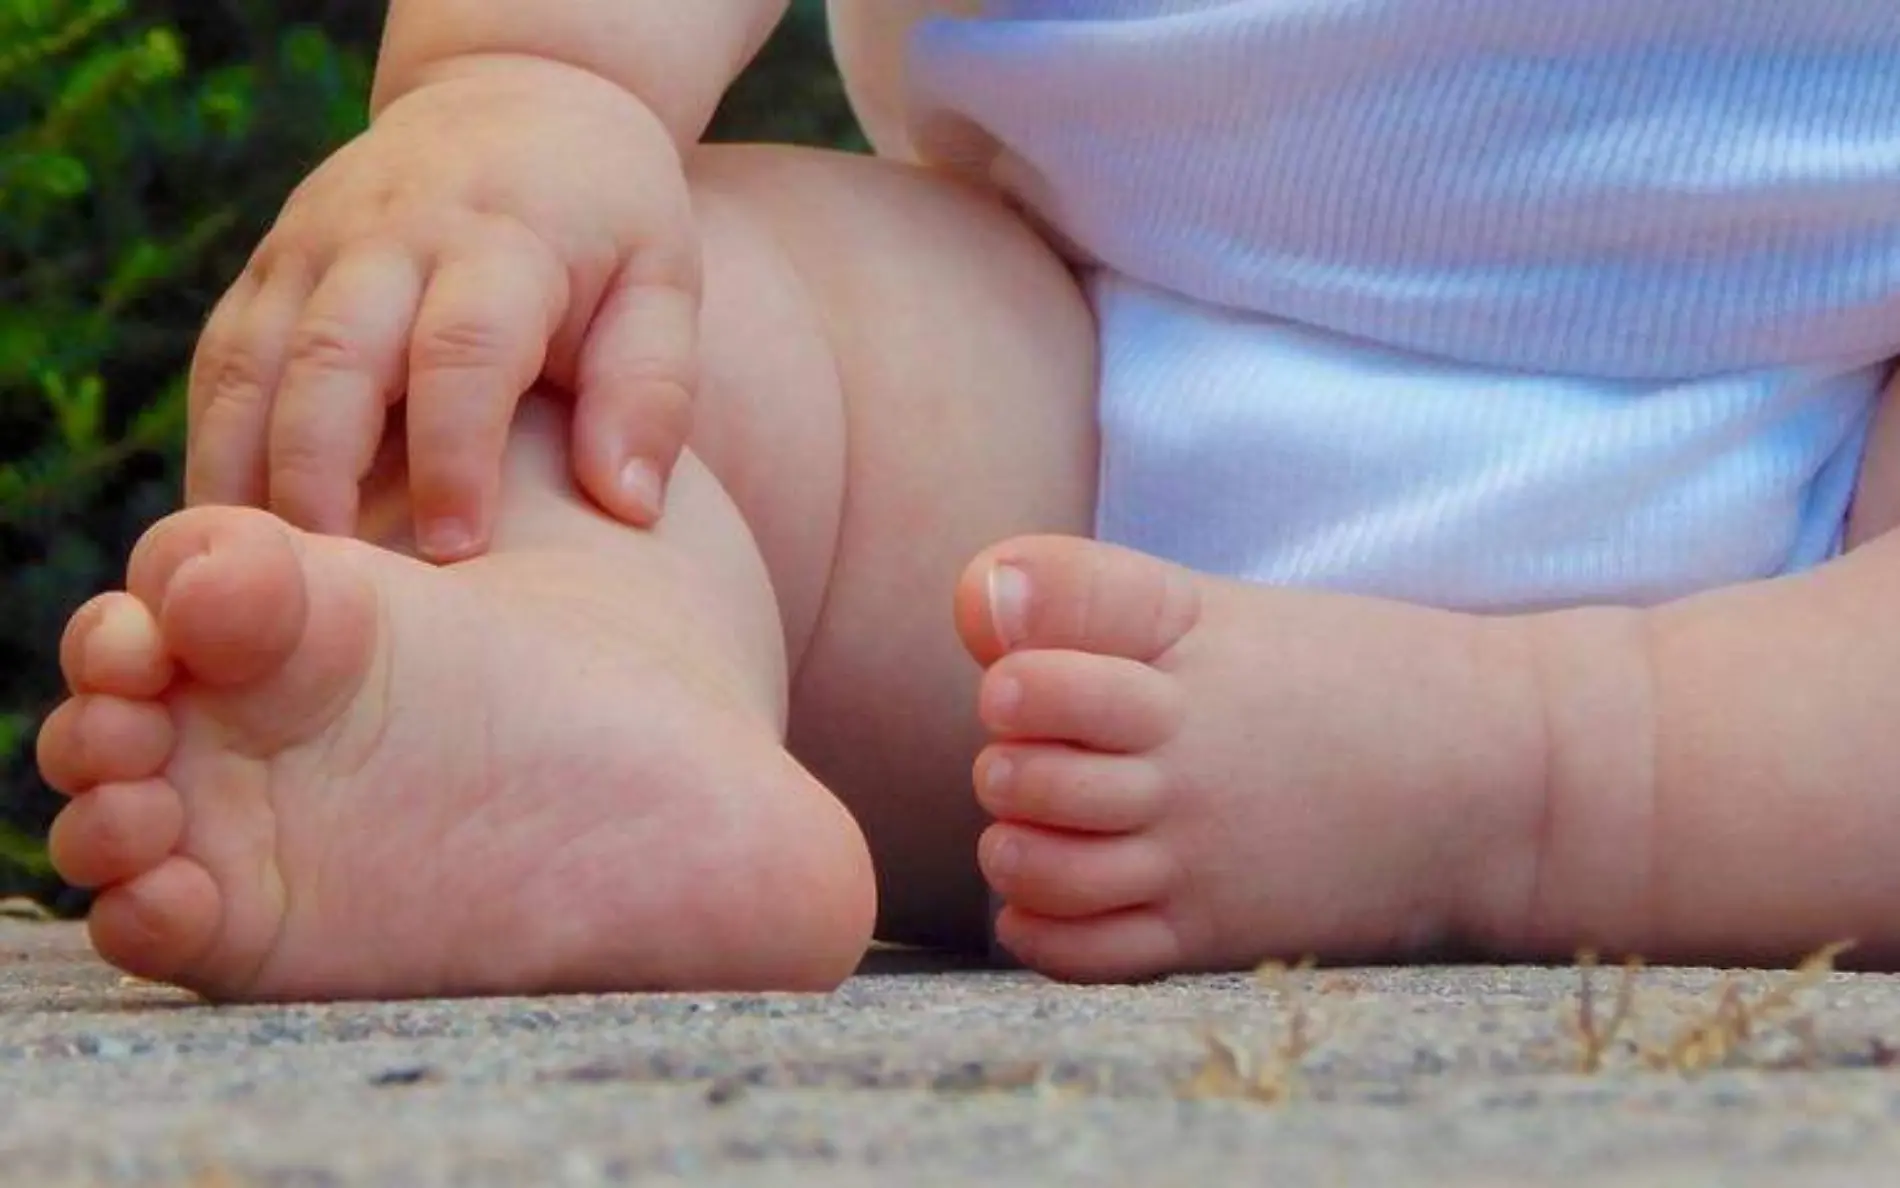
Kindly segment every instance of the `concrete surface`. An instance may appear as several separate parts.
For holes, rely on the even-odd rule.
[[[1344,971],[1290,975],[1277,991],[1247,977],[1184,979],[1137,988],[1063,989],[1025,974],[907,969],[887,954],[834,997],[622,997],[244,1009],[206,1007],[167,989],[125,981],[96,961],[71,926],[0,923],[0,1185],[584,1185],[640,1182],[1082,1184],[1900,1184],[1900,978],[1868,976],[1747,975],[1733,992],[1715,972],[1651,971],[1635,984],[1633,1016],[1591,1074],[1579,1024],[1579,971],[1487,968]],[[1599,1021],[1614,1013],[1619,973],[1598,972],[1591,997]]]

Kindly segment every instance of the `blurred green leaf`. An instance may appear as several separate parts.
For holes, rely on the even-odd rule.
[[[83,161],[67,153],[55,151],[9,153],[0,158],[0,184],[36,192],[40,196],[57,200],[78,198],[90,188],[91,174]]]
[[[0,864],[9,865],[21,872],[37,878],[48,878],[54,873],[42,842],[0,822]]]
[[[140,51],[133,61],[134,76],[141,82],[151,82],[173,77],[181,73],[185,63],[183,43],[176,31],[163,27],[148,29],[139,45]]]

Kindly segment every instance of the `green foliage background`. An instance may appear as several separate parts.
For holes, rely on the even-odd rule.
[[[296,182],[332,148],[360,130],[383,3],[374,0],[0,0],[0,896],[24,892],[76,909],[83,897],[56,884],[45,864],[39,841],[58,803],[32,770],[36,723],[58,694],[57,645],[64,618],[88,597],[115,584],[137,533],[177,504],[183,425],[183,377],[198,326]],[[795,0],[793,16],[729,98],[714,128],[715,137],[855,146],[858,142],[825,50],[821,0]]]

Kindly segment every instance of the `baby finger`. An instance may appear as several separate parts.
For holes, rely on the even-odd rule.
[[[260,283],[244,282],[219,308],[200,341],[189,379],[189,442],[186,483],[189,502],[263,506],[268,496],[266,445],[271,409],[289,339],[312,285],[307,270],[295,262],[278,264]]]
[[[565,314],[568,294],[565,272],[548,253],[522,242],[497,236],[477,251],[446,258],[427,284],[410,347],[407,419],[410,485],[418,544],[425,555],[436,561],[460,560],[484,550],[490,533],[504,447],[516,404],[543,373],[549,342]]]
[[[383,432],[385,409],[402,392],[407,346],[422,292],[422,265],[411,254],[392,246],[365,246],[344,255],[316,287],[293,334],[269,432],[269,491],[272,509],[288,521],[313,531],[345,535],[355,528],[359,481],[374,459]]]

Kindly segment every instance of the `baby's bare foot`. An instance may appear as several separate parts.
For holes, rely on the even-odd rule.
[[[103,596],[74,616],[61,653],[74,696],[47,720],[39,749],[46,778],[72,797],[51,836],[57,866],[72,882],[101,889],[90,923],[98,951],[125,970],[229,999],[335,998],[685,987],[826,987],[849,973],[871,931],[872,885],[863,840],[841,807],[780,749],[768,697],[751,695],[734,662],[638,597],[637,582],[558,559],[511,570],[500,557],[444,571],[356,542],[304,536],[263,512],[200,508],[161,522],[138,546],[125,593]]]
[[[1512,732],[1523,687],[1483,621],[1394,604],[1242,585],[1208,578],[1127,550],[1067,538],[1032,538],[1005,543],[974,562],[959,590],[959,628],[986,672],[978,707],[995,740],[975,767],[979,800],[996,820],[978,849],[985,875],[1007,904],[996,923],[999,941],[1034,969],[1071,980],[1123,980],[1180,971],[1241,968],[1269,959],[1395,957],[1447,939],[1462,928],[1487,880],[1466,871],[1473,858],[1509,853],[1524,813],[1508,811],[1537,759],[1535,730]]]

